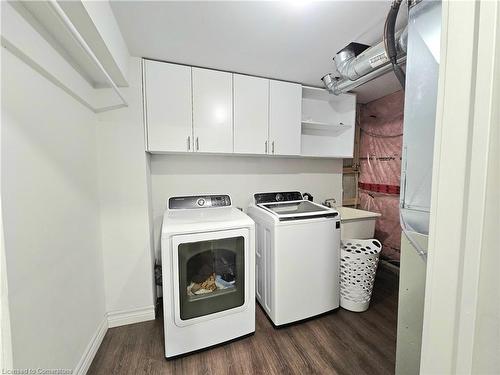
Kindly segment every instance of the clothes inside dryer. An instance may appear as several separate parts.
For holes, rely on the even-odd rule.
[[[212,293],[218,290],[223,290],[231,288],[235,288],[236,272],[237,268],[235,252],[225,249],[213,249],[198,254],[188,261],[188,278],[191,282],[187,287],[187,293],[191,296]]]
[[[181,305],[181,317],[187,319],[232,308],[244,303],[244,270],[243,237],[235,237],[206,241],[184,243],[179,245],[179,282]]]

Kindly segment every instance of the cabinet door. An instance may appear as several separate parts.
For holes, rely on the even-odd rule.
[[[286,155],[299,155],[301,151],[301,115],[302,89],[301,85],[292,83],[270,80],[269,129],[269,138],[271,154]]]
[[[265,154],[269,151],[268,138],[269,106],[269,80],[261,78],[233,74],[234,96],[234,153],[259,154]]]
[[[145,60],[144,74],[146,122],[147,130],[147,142],[149,151],[192,151],[192,100],[191,67]]]
[[[204,152],[229,153],[233,153],[233,132],[232,101],[232,74],[230,73],[197,68],[192,68],[193,78],[193,117],[195,144],[195,151]]]

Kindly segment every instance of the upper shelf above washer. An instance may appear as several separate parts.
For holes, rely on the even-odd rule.
[[[309,120],[302,120],[302,134],[318,135],[333,136],[337,135],[343,132],[352,127],[352,125],[341,123],[330,123],[320,122]]]
[[[353,94],[345,94],[337,96],[330,94],[327,90],[313,87],[302,87],[302,112],[301,135],[301,152],[304,156],[352,158],[354,138],[354,129],[356,109],[356,96]]]
[[[354,125],[354,120],[351,115],[355,109],[355,100],[352,101],[354,94],[346,94],[337,96],[330,93],[325,89],[303,86],[302,91],[302,122],[307,124],[334,125],[342,124],[347,125]]]

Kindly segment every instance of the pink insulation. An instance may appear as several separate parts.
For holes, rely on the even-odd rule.
[[[403,123],[404,91],[399,91],[382,98],[360,106],[360,124],[361,130],[359,155],[360,159],[359,196],[361,209],[383,214],[376,222],[375,236],[383,245],[382,256],[392,260],[399,260],[401,233],[399,218],[399,194],[387,194],[380,191],[398,192],[400,183]]]

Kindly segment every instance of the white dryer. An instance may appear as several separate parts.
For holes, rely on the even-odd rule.
[[[175,196],[170,198],[163,219],[161,242],[165,344],[165,357],[171,358],[250,334],[255,331],[255,235],[254,222],[245,214],[232,206],[230,197],[226,195]]]
[[[255,193],[253,203],[248,208],[247,214],[256,222],[256,295],[257,299],[275,326],[291,323],[330,311],[339,307],[340,235],[340,217],[335,210],[303,199],[300,192]]]

